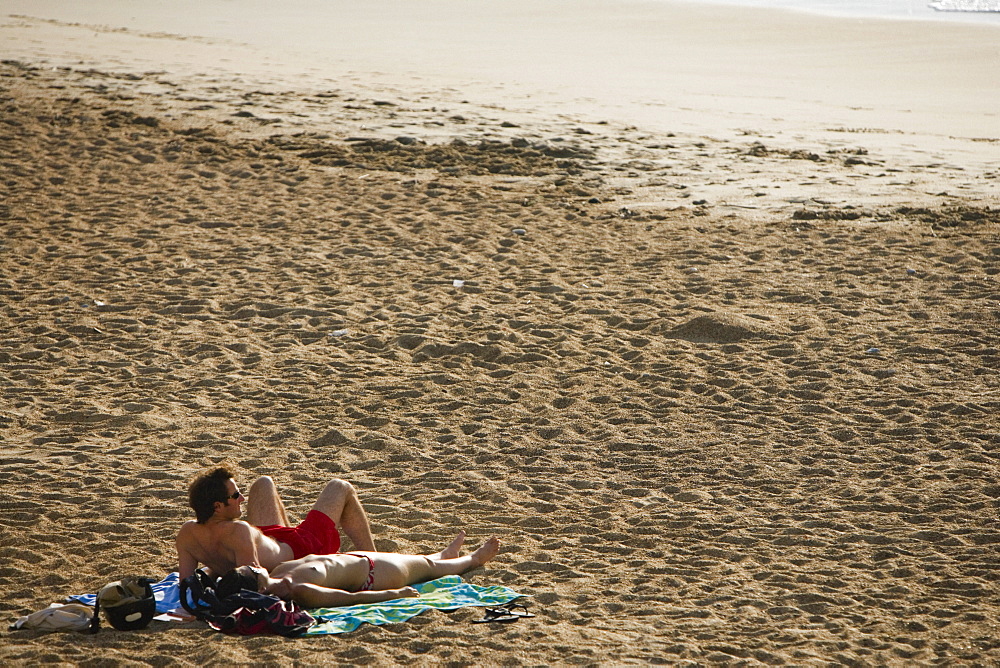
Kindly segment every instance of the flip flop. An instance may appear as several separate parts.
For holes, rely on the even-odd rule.
[[[506,611],[507,614],[516,615],[517,617],[528,618],[534,618],[536,615],[529,613],[527,607],[523,604],[512,601],[500,606],[499,610]]]
[[[522,616],[510,612],[503,608],[486,608],[484,617],[473,621],[472,623],[492,623],[490,622],[507,623],[515,622]]]

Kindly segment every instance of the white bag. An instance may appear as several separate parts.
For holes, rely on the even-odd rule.
[[[18,619],[11,625],[10,630],[21,629],[51,631],[86,631],[91,625],[94,612],[92,607],[77,603],[62,604],[53,602],[49,607]]]

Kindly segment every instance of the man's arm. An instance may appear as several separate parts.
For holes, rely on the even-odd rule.
[[[244,565],[260,566],[256,542],[257,530],[247,523],[242,521],[234,521],[226,535],[226,545],[232,552],[235,562],[234,568]]]

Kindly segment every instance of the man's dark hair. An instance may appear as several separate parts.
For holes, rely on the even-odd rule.
[[[235,476],[225,467],[219,467],[194,479],[189,488],[189,503],[196,515],[196,521],[203,524],[215,514],[215,502],[227,503],[228,492],[226,482]]]

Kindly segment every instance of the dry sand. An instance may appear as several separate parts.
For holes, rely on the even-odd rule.
[[[429,612],[409,622],[318,639],[228,638],[196,624],[156,623],[143,632],[90,635],[5,633],[0,645],[3,664],[163,665],[478,664],[983,665],[1000,661],[998,562],[1000,218],[994,136],[949,136],[915,129],[868,132],[761,120],[742,134],[668,132],[549,111],[462,102],[456,90],[427,94],[352,80],[324,88],[198,74],[195,63],[155,72],[67,63],[64,43],[48,39],[0,66],[0,327],[0,474],[4,479],[0,511],[0,605],[11,619],[129,573],[162,576],[176,567],[172,539],[185,518],[185,483],[198,469],[223,461],[238,467],[243,481],[271,473],[299,518],[330,477],[345,477],[359,487],[381,549],[432,550],[464,526],[473,541],[498,533],[505,545],[496,562],[467,576],[474,583],[502,583],[532,596],[536,618],[509,625],[472,625],[480,611]],[[24,20],[24,25],[60,34],[67,26]]]

